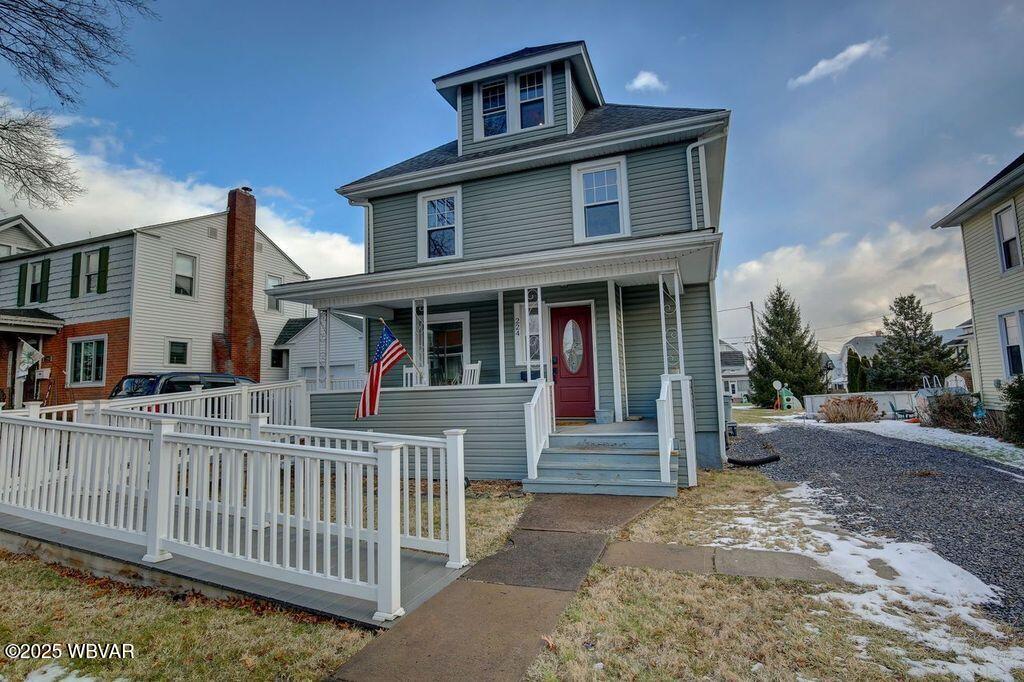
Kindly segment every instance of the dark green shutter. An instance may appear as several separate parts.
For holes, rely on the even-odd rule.
[[[17,306],[20,307],[24,306],[25,302],[27,279],[28,263],[22,263],[19,268],[19,273],[17,297]]]
[[[71,298],[77,298],[80,294],[80,284],[82,257],[82,253],[74,253],[72,259]]]
[[[108,246],[103,246],[99,252],[99,266],[97,286],[97,293],[102,294],[107,293],[107,285],[109,261],[109,252],[110,250]]]
[[[45,303],[48,299],[48,289],[50,269],[50,259],[45,259],[42,261],[40,291],[39,303]]]

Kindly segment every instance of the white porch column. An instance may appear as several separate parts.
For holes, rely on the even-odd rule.
[[[331,388],[330,365],[330,341],[331,309],[328,307],[323,309],[317,308],[318,339],[317,370],[316,384],[319,389],[327,390]]]
[[[498,324],[499,365],[499,373],[500,371],[499,383],[506,384],[506,368],[505,345],[504,322],[504,292],[499,290],[497,300]]]
[[[608,293],[609,326],[611,342],[614,406],[614,419],[618,422],[623,420],[621,374],[619,358],[620,349],[619,342],[619,327],[615,280],[608,280],[607,285]]]
[[[428,342],[427,299],[412,299],[412,361],[417,370],[414,381],[414,385],[429,385],[429,370],[428,363],[429,357]]]
[[[665,306],[665,288],[664,275],[659,272],[658,279],[659,309],[659,318],[661,327],[663,364],[663,374],[669,374],[669,346],[665,318],[666,307]]]
[[[677,350],[678,370],[680,375],[685,375],[683,331],[681,321],[682,295],[682,286],[681,279],[678,272],[673,273],[675,308],[675,319]],[[716,345],[716,355],[717,353],[717,343]]]

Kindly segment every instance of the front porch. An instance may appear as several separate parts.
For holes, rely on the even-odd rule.
[[[359,428],[406,433],[434,433],[438,425],[455,423],[467,429],[466,470],[471,478],[520,478],[529,485],[554,469],[559,481],[648,479],[664,486],[693,485],[697,466],[718,467],[723,459],[712,280],[717,242],[629,255],[624,241],[618,254],[609,243],[600,245],[602,254],[576,262],[563,255],[564,262],[507,264],[508,273],[489,273],[491,262],[469,271],[470,262],[327,280],[308,294],[282,296],[312,303],[318,308],[321,346],[318,386],[311,399],[311,423],[321,427],[354,428],[353,414],[363,382],[328,377],[331,309],[367,317],[366,352],[371,355],[385,323],[411,354],[383,378],[379,415],[358,421]],[[593,456],[611,454],[588,469],[583,453],[557,452],[571,435]],[[564,476],[572,466],[551,468],[561,454],[574,454],[575,475]],[[629,434],[633,448],[606,438]],[[639,461],[623,461],[626,454],[653,456]],[[597,468],[612,470],[607,476],[595,474]]]

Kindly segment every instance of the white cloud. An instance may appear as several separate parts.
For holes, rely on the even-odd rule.
[[[632,92],[650,92],[655,91],[662,92],[668,89],[667,84],[661,80],[657,74],[651,71],[641,70],[637,74],[631,81],[626,84],[626,90]]]
[[[74,162],[86,192],[71,204],[56,210],[38,209],[12,203],[8,190],[0,187],[0,207],[8,214],[23,213],[56,243],[225,210],[227,193],[230,188],[200,181],[194,177],[178,178],[166,172],[156,163],[136,157],[129,165],[111,162],[109,154],[121,152],[121,142],[111,135],[90,138],[88,152],[78,152]],[[268,235],[314,278],[357,273],[363,270],[363,246],[343,234],[310,228],[305,222],[284,214],[275,206],[258,204],[257,223]]]
[[[1017,126],[1011,127],[1011,131],[1013,135],[1019,138],[1024,138],[1024,123]]]
[[[792,90],[830,76],[834,79],[847,70],[856,62],[866,57],[879,58],[885,55],[888,50],[888,38],[883,36],[860,43],[850,45],[833,57],[820,60],[807,72],[788,81],[788,88]]]
[[[992,154],[986,153],[976,154],[976,159],[979,163],[990,166],[994,166],[998,164],[998,160],[996,156]]]
[[[931,230],[926,227],[910,228],[895,222],[875,233],[862,236],[856,241],[844,240],[845,233],[833,233],[814,245],[800,244],[780,247],[723,272],[718,294],[719,309],[745,305],[751,299],[759,309],[767,293],[778,281],[792,293],[801,307],[804,321],[813,328],[827,327],[816,334],[823,349],[834,353],[849,337],[881,327],[881,319],[840,327],[832,326],[887,313],[889,303],[899,293],[915,293],[927,303],[966,292],[966,278],[959,234],[953,230]],[[720,335],[727,339],[750,336],[750,317],[739,312],[720,313]],[[963,305],[935,315],[935,328],[948,328],[971,316],[969,306]],[[965,296],[927,309],[933,311],[966,300]]]

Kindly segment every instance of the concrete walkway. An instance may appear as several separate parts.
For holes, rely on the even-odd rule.
[[[831,583],[843,583],[842,577],[821,567],[813,558],[790,552],[704,546],[684,546],[634,542],[614,542],[609,545],[601,561],[604,565],[647,568],[708,574],[716,573],[733,576],[775,578]]]
[[[609,535],[658,503],[660,498],[589,495],[536,495],[524,513],[506,548],[472,566],[466,573],[357,653],[329,679],[336,680],[394,680],[425,679],[466,680],[520,680],[543,648],[542,636],[553,631],[561,614],[604,549]]]

